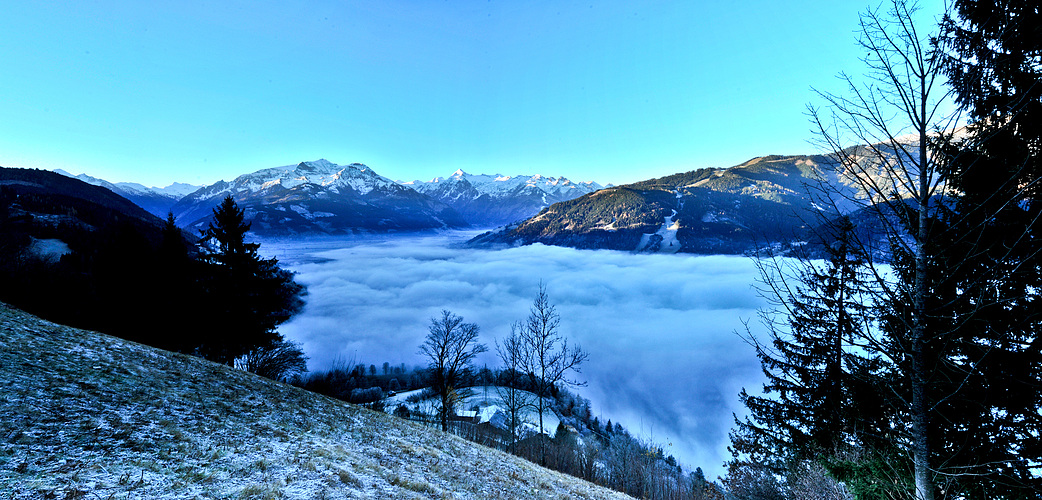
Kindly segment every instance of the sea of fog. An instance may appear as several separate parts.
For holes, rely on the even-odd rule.
[[[734,413],[745,413],[737,397],[743,386],[756,393],[764,381],[754,350],[737,335],[746,322],[756,328],[756,310],[765,304],[753,287],[759,274],[750,258],[731,256],[648,255],[606,250],[583,250],[537,245],[495,250],[463,249],[458,245],[477,233],[462,232],[262,241],[261,254],[277,257],[309,290],[304,311],[279,329],[287,339],[302,343],[312,370],[328,369],[336,359],[381,366],[383,362],[419,366],[425,362],[417,352],[432,317],[447,309],[480,326],[482,341],[491,348],[476,364],[496,366],[493,341],[508,336],[510,323],[526,318],[541,281],[561,316],[560,333],[590,353],[577,378],[588,383],[575,391],[590,400],[601,421],[621,422],[632,434],[657,443],[688,467],[701,466],[710,479],[722,474]]]

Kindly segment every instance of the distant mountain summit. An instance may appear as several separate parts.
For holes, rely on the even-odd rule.
[[[254,232],[264,235],[325,234],[347,234],[361,232],[404,231],[466,227],[467,223],[459,213],[446,204],[379,175],[367,166],[357,163],[344,166],[321,159],[287,166],[264,169],[240,176],[230,182],[221,181],[202,188],[184,197],[171,208],[181,226],[199,229],[205,228],[212,215],[212,210],[225,197],[230,195],[243,208]]]
[[[106,188],[138,205],[154,215],[165,218],[174,204],[183,197],[200,188],[200,186],[176,182],[164,188],[148,187],[138,183],[122,182],[114,183],[85,174],[74,175],[61,169],[57,169],[53,172],[72,178],[80,180],[92,185]]]
[[[427,182],[413,181],[402,184],[447,204],[460,213],[466,221],[473,225],[490,227],[511,223],[531,217],[546,207],[558,202],[565,201],[602,189],[596,182],[575,182],[563,177],[547,177],[540,175],[527,176],[523,175],[512,176],[479,174],[471,174],[458,170],[447,178],[437,177]]]

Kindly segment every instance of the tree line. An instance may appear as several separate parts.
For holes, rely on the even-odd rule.
[[[0,188],[0,231],[6,238],[0,246],[0,299],[34,314],[72,326],[95,330],[152,346],[195,355],[277,378],[306,370],[306,359],[298,346],[285,342],[275,328],[301,310],[306,291],[274,258],[266,259],[258,255],[259,244],[245,241],[250,225],[244,221],[243,212],[229,196],[214,211],[208,229],[196,237],[180,230],[171,214],[159,230],[146,222],[66,195],[20,194]],[[69,249],[63,255],[47,258],[33,254],[32,242],[48,238],[60,239]],[[20,207],[38,213],[72,214],[76,217],[53,216],[62,222],[55,225],[19,213]]]
[[[763,293],[774,305],[763,314],[767,337],[746,336],[755,346],[767,379],[762,395],[741,392],[750,416],[736,421],[726,484],[737,499],[802,498],[1027,499],[1042,496],[1042,308],[1042,241],[1039,237],[1042,117],[1042,11],[1037,3],[1014,0],[987,2],[956,0],[935,28],[926,32],[915,21],[915,6],[904,0],[894,0],[862,16],[860,41],[869,71],[864,82],[844,75],[845,93],[820,92],[828,107],[809,112],[846,178],[863,196],[840,199],[835,191],[820,191],[820,201],[859,206],[856,216],[825,221],[819,235],[828,255],[820,261],[762,260]],[[868,221],[884,233],[880,240],[863,238],[854,221]],[[802,481],[810,470],[822,478],[810,491]],[[879,261],[881,241],[890,260]]]

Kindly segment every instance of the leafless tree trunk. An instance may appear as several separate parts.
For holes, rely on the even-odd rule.
[[[569,348],[567,340],[559,334],[560,319],[555,306],[550,303],[544,286],[540,284],[539,291],[530,311],[530,315],[520,331],[525,353],[522,366],[531,378],[537,397],[536,407],[538,412],[540,433],[545,432],[543,417],[547,407],[547,400],[552,394],[553,388],[559,383],[577,386],[581,383],[565,378],[569,371],[579,372],[581,365],[589,355],[578,346]]]
[[[457,385],[465,367],[471,362],[476,355],[487,350],[485,345],[477,342],[479,327],[472,323],[464,323],[463,318],[445,310],[439,318],[431,318],[429,332],[418,352],[428,358],[433,390],[438,394],[440,403],[439,414],[442,430],[448,431],[448,415],[453,412],[458,400]]]
[[[906,327],[908,332],[903,354],[911,360],[911,370],[906,374],[912,399],[908,403],[911,432],[909,445],[914,467],[915,496],[919,500],[933,500],[935,490],[929,445],[931,400],[941,396],[929,394],[926,344],[941,333],[928,329],[927,284],[935,270],[930,268],[928,250],[936,235],[931,233],[931,217],[935,215],[935,196],[944,192],[944,164],[930,150],[931,141],[949,140],[959,119],[949,102],[950,91],[943,88],[942,61],[931,45],[930,38],[919,33],[913,21],[915,8],[905,0],[891,0],[888,12],[870,11],[862,16],[859,42],[866,52],[865,61],[869,68],[868,83],[861,84],[848,76],[841,75],[848,88],[847,96],[819,92],[833,111],[828,120],[814,108],[811,113],[826,146],[834,152],[844,180],[858,189],[863,197],[856,200],[861,206],[874,211],[892,243],[902,246],[914,259],[910,289],[898,289],[903,285],[885,277],[885,271],[876,268],[876,277],[890,300],[904,295],[910,298],[912,310]]]
[[[520,322],[516,322],[511,325],[511,335],[501,343],[496,342],[496,351],[504,366],[504,374],[508,379],[505,385],[499,385],[497,391],[506,408],[508,416],[509,450],[512,454],[517,454],[516,445],[520,421],[524,411],[532,407],[529,393],[518,388],[517,385],[527,352],[525,350],[521,333],[523,327]]]

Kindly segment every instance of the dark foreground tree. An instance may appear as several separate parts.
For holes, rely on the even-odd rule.
[[[432,318],[428,330],[428,334],[418,352],[428,359],[429,373],[432,388],[439,397],[439,418],[443,432],[448,430],[448,416],[453,414],[456,406],[462,398],[461,389],[459,383],[464,370],[477,354],[487,351],[487,346],[478,342],[479,327],[474,323],[463,323],[463,318],[444,309],[440,317]]]
[[[1042,87],[1042,7],[1037,1],[1003,0],[988,2],[955,0],[953,14],[944,20],[950,36],[945,39],[946,71],[955,90],[957,103],[973,118],[965,138],[947,152],[952,156],[950,181],[956,189],[957,236],[946,250],[948,262],[957,262],[964,271],[952,277],[953,332],[942,381],[957,388],[963,397],[942,401],[941,412],[961,417],[942,420],[945,442],[952,443],[946,454],[961,473],[947,483],[948,494],[976,498],[1037,498],[1042,496],[1042,481],[1037,472],[1042,465],[1042,344],[1042,227]]]
[[[1042,220],[1039,161],[1042,55],[1038,5],[1033,3],[956,1],[957,16],[946,19],[937,35],[925,35],[913,22],[915,7],[910,1],[892,0],[886,12],[871,11],[863,17],[861,44],[867,50],[868,84],[849,79],[847,95],[822,94],[833,114],[812,113],[848,184],[860,189],[859,196],[842,200],[859,208],[858,217],[878,225],[890,246],[889,266],[869,262],[875,281],[878,328],[862,336],[862,350],[886,362],[882,370],[860,374],[881,389],[887,426],[875,425],[859,411],[853,436],[840,436],[839,442],[860,444],[851,460],[832,463],[835,476],[847,479],[858,497],[887,496],[920,498],[1038,498],[1040,487],[1037,471],[1042,464],[1040,404],[1042,388],[1042,317],[1038,293],[1042,288],[1042,245],[1036,221]],[[951,93],[942,85],[945,71],[953,83],[958,103],[973,119],[967,134],[958,133],[959,109],[949,114]],[[816,420],[790,434],[797,437],[823,423]],[[810,388],[795,372],[783,382]],[[873,257],[871,241],[860,241],[863,254]],[[815,345],[801,341],[793,354]],[[875,438],[875,446],[865,446],[861,436]]]
[[[259,347],[269,348],[282,339],[275,329],[303,308],[304,288],[294,281],[292,273],[280,268],[275,258],[265,259],[258,255],[259,244],[247,242],[246,236],[251,224],[244,222],[244,213],[229,195],[213,212],[215,216],[201,238],[203,268],[202,287],[208,303],[206,313],[200,321],[200,329],[203,333],[199,350],[208,359],[231,365],[235,359]]]
[[[811,110],[826,147],[832,151],[845,181],[860,190],[860,196],[844,199],[871,216],[885,234],[894,257],[897,279],[879,266],[872,266],[879,290],[874,302],[891,312],[884,324],[886,352],[899,362],[894,364],[900,411],[892,415],[894,428],[908,431],[897,444],[912,458],[915,499],[932,500],[938,494],[937,481],[941,475],[936,450],[932,449],[937,403],[953,395],[935,390],[936,369],[949,332],[942,301],[930,300],[943,285],[951,263],[936,259],[937,252],[948,238],[944,233],[949,207],[938,201],[951,194],[945,180],[948,157],[935,153],[950,141],[960,114],[950,112],[950,91],[943,86],[942,62],[935,45],[941,34],[924,32],[915,22],[917,7],[912,1],[891,0],[882,8],[870,10],[862,16],[859,42],[864,50],[868,71],[864,82],[845,77],[848,89],[845,94],[820,93],[832,112],[827,115]]]
[[[848,455],[855,448],[887,439],[888,416],[880,386],[874,382],[885,366],[872,343],[873,316],[870,311],[872,284],[865,261],[855,240],[853,226],[845,216],[830,227],[834,230],[823,234],[827,259],[823,262],[763,258],[758,261],[764,287],[760,292],[774,308],[761,311],[761,319],[768,330],[766,341],[760,341],[750,333],[744,337],[755,347],[767,380],[763,396],[753,396],[742,390],[740,397],[750,414],[731,435],[733,460],[728,466],[735,469],[762,467],[770,474],[784,474],[795,470],[803,462]]]

